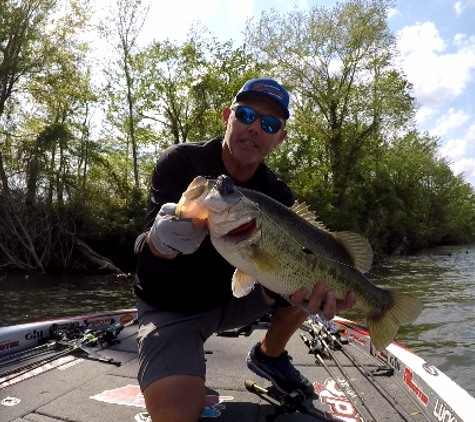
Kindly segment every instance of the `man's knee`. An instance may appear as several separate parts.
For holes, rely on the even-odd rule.
[[[202,377],[191,375],[177,375],[164,378],[154,382],[145,388],[143,393],[147,410],[151,417],[153,422],[197,422],[205,406],[205,385]]]

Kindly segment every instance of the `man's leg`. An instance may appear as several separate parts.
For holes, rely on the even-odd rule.
[[[153,422],[197,422],[205,406],[205,386],[204,379],[200,377],[191,375],[177,375],[167,377],[154,382],[147,386],[143,392],[144,397],[147,410]]]
[[[141,390],[144,396],[146,408],[153,422],[197,422],[201,413],[205,406],[205,361],[203,345],[204,339],[208,336],[202,332],[213,331],[209,326],[216,317],[213,313],[204,313],[196,315],[187,315],[157,310],[138,299],[139,321],[140,325],[137,338],[139,349],[139,366],[138,379]]]
[[[301,308],[293,306],[277,308],[274,312],[273,317],[268,330],[263,339],[260,346],[262,352],[266,355],[271,357],[275,357],[279,356],[283,353],[288,342],[295,332],[299,329],[302,324],[308,317],[308,313],[302,310]]]
[[[280,305],[275,309],[271,323],[267,332],[261,342],[257,343],[250,351],[246,359],[248,367],[258,375],[271,381],[275,388],[283,393],[300,390],[309,397],[315,393],[312,383],[293,366],[291,358],[285,349],[288,342],[301,325],[308,317],[308,313],[300,308],[289,304],[280,299]],[[272,304],[274,300],[264,292],[263,295],[268,304]],[[302,292],[302,300],[305,293],[306,292]]]

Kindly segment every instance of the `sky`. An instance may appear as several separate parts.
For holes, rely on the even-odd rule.
[[[396,36],[402,60],[402,68],[407,78],[414,86],[413,94],[421,107],[416,116],[417,128],[440,138],[439,149],[441,156],[446,157],[454,174],[462,174],[465,180],[475,186],[475,0],[396,0],[388,20],[389,27]],[[243,39],[242,33],[249,18],[259,19],[262,11],[274,8],[282,14],[296,8],[303,10],[317,6],[332,8],[337,2],[332,0],[187,0],[162,1],[150,0],[151,7],[141,35],[141,42],[168,39],[173,42],[185,40],[191,23],[199,21],[222,42],[234,39],[236,47]]]

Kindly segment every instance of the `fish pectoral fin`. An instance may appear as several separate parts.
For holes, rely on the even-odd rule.
[[[253,289],[256,282],[256,280],[240,270],[236,269],[233,275],[232,282],[232,291],[234,296],[238,298],[245,296],[250,293]]]
[[[331,235],[341,244],[342,244],[350,255],[354,265],[357,269],[363,273],[367,273],[370,269],[373,261],[373,250],[368,240],[357,233],[351,232],[336,232]]]
[[[373,344],[377,350],[385,349],[394,339],[400,326],[412,323],[420,314],[423,308],[422,303],[417,299],[404,293],[396,291],[387,291],[391,297],[390,306],[378,315],[371,315],[367,317],[367,327]]]

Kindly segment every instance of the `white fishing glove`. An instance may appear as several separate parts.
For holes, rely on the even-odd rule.
[[[184,254],[190,254],[196,251],[208,233],[206,225],[202,228],[195,230],[191,219],[182,219],[175,215],[177,204],[173,203],[164,203],[156,217],[149,234],[151,240],[154,246],[160,253],[167,254],[181,253]]]

